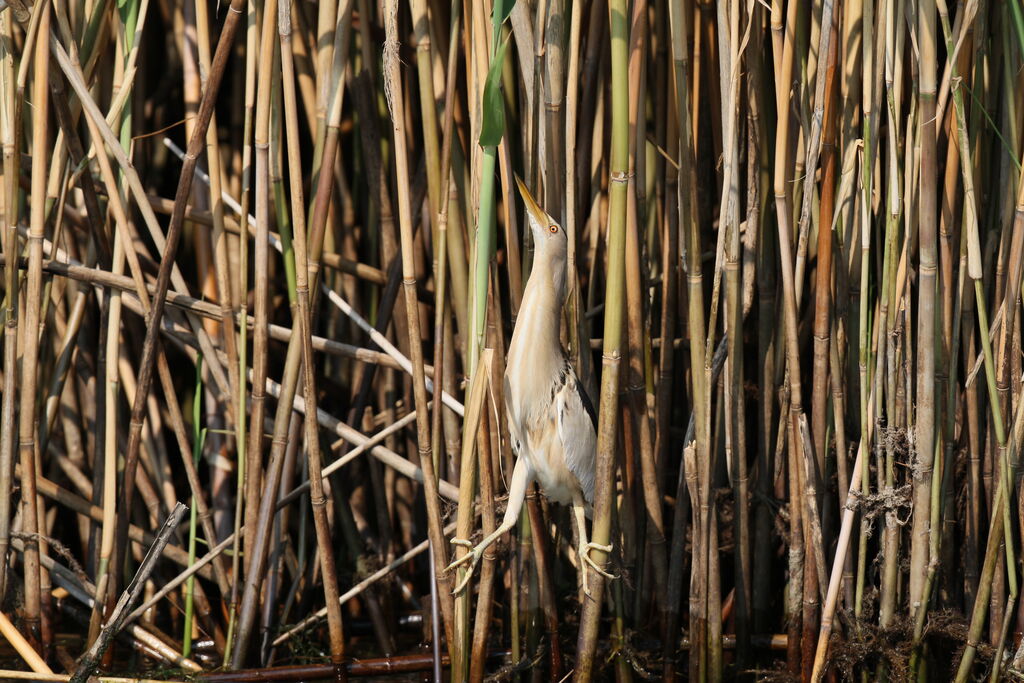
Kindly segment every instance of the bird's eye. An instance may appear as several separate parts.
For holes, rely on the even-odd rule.
[[[549,231],[553,234],[557,233],[558,231],[558,226],[552,223],[549,227]]]

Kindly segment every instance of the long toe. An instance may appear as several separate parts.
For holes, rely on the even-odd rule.
[[[603,545],[592,543],[588,543],[581,547],[579,553],[581,558],[597,572],[606,578],[611,579],[615,579],[619,577],[608,572],[598,565],[597,563],[590,555],[590,550],[600,550],[604,552],[611,552],[612,545]],[[584,571],[584,576],[586,575]]]
[[[452,595],[458,595],[467,589],[465,588],[469,586],[469,582],[473,577],[473,569],[476,568],[476,562],[473,562],[466,571],[466,573],[460,582],[458,586],[456,586],[454,591],[452,591]]]
[[[468,561],[469,564],[462,579],[455,588],[451,594],[458,595],[468,586],[481,555],[481,551],[475,547],[470,553],[452,563],[448,569],[451,569],[464,564]]]

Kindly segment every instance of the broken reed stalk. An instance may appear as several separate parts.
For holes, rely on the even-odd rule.
[[[145,584],[155,568],[157,561],[188,508],[183,503],[178,502],[156,536],[154,543],[147,552],[134,577],[121,595],[96,639],[83,656],[71,679],[72,683],[83,683],[91,676],[112,639],[122,628],[131,608],[138,599]]]

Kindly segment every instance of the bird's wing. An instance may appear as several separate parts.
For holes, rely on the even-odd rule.
[[[564,369],[554,390],[554,398],[558,436],[563,449],[567,469],[577,478],[585,499],[589,503],[593,504],[596,460],[596,416],[593,405],[578,379],[570,363],[566,361]]]
[[[522,436],[520,426],[520,419],[515,407],[511,391],[510,383],[507,374],[503,382],[504,400],[506,412],[510,443],[514,455],[518,458],[521,453]]]

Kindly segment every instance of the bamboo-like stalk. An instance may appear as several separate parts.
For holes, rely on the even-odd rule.
[[[567,254],[567,275],[568,291],[565,305],[569,322],[568,337],[570,356],[589,393],[593,388],[592,356],[582,352],[581,341],[586,337],[583,317],[578,264],[579,229],[578,222],[578,180],[576,164],[571,160],[576,153],[577,129],[580,95],[579,81],[580,77],[580,45],[582,29],[582,3],[572,3],[570,14],[570,27],[568,47],[568,64],[566,73],[564,154],[565,168],[565,191],[564,224],[568,241]],[[595,18],[590,24],[599,23]]]
[[[787,186],[790,114],[787,98],[780,89],[777,93],[778,126],[776,133],[774,186],[778,232],[780,267],[782,275],[785,353],[789,382],[789,416],[788,423],[790,496],[801,495],[800,472],[803,466],[796,426],[802,411],[799,359],[797,344],[797,317],[790,225],[790,207]],[[807,583],[804,579],[805,567],[804,549],[807,542],[802,525],[802,510],[813,502],[804,500],[802,505],[792,507],[790,518],[789,577],[787,592],[787,613],[790,621],[789,666],[791,671],[796,672],[799,647],[796,643],[802,617],[796,616],[803,602]],[[795,5],[790,4],[787,10],[786,35],[781,62],[778,66],[779,82],[788,84],[792,78],[797,14]]]
[[[242,503],[257,480],[249,474],[253,458],[249,454],[248,410],[262,410],[262,399],[257,405],[255,389],[251,405],[246,403],[247,381],[245,370],[248,366],[248,296],[240,296],[238,355],[239,359],[238,406],[235,435],[237,452],[237,477],[231,573],[233,578],[228,605],[228,625],[224,660],[232,660],[240,581],[241,529],[243,513],[247,520],[255,506]],[[241,168],[239,214],[244,217],[249,216],[250,190],[252,181],[253,125],[256,90],[256,45],[257,41],[256,8],[250,5],[247,11],[243,128],[243,148],[241,154]],[[249,241],[244,231],[240,231],[238,243],[236,291],[248,293]],[[260,430],[252,438],[263,437]],[[262,322],[266,328],[266,317]],[[265,365],[261,372],[265,374]]]
[[[833,628],[833,619],[838,600],[838,594],[842,579],[842,567],[851,542],[855,512],[849,505],[844,510],[841,528],[826,598],[822,611],[821,627],[818,637],[811,680],[817,681],[821,678],[828,650],[830,638]],[[858,449],[857,456],[851,473],[849,495],[853,496],[860,486],[865,464],[867,460],[866,454],[871,435],[870,431],[864,434]],[[869,417],[873,416],[874,397],[872,394],[867,401]],[[874,425],[873,420],[869,420],[868,425]]]
[[[104,432],[103,499],[104,518],[102,527],[97,570],[97,595],[90,627],[90,643],[98,634],[110,596],[116,592],[116,586],[110,586],[109,566],[114,547],[116,524],[116,512],[118,496],[117,485],[117,419],[119,391],[118,360],[120,352],[121,318],[121,292],[114,290],[110,294],[107,304],[106,363],[104,382],[105,418]],[[125,263],[125,249],[123,233],[119,232],[115,237],[112,268],[115,275],[123,274]]]
[[[24,585],[25,619],[31,645],[39,643],[41,607],[39,549],[38,533],[41,527],[36,503],[37,491],[35,446],[37,405],[36,397],[39,357],[38,336],[41,324],[40,311],[42,304],[42,263],[45,214],[45,203],[36,200],[31,207],[28,246],[28,271],[24,299],[23,329],[25,334],[20,361],[20,396],[18,418],[18,448],[21,467],[21,508],[23,533],[28,534],[24,556]],[[39,198],[45,193],[46,165],[41,161],[47,157],[49,53],[48,39],[50,23],[50,6],[44,2],[37,6],[39,29],[44,39],[37,39],[32,59],[34,72],[32,96],[35,103],[32,116],[32,153],[34,161],[32,173],[32,195]]]
[[[20,172],[20,155],[16,153],[16,125],[13,41],[13,12],[0,13],[0,89],[4,93],[0,106],[0,125],[2,138],[3,182],[0,192],[3,201],[2,250],[7,262],[4,272],[4,304],[2,309],[4,320],[3,395],[0,413],[0,483],[5,491],[11,490],[12,474],[15,456],[16,423],[15,418],[17,370],[18,302],[18,270],[13,256],[19,252],[17,233],[18,213],[17,189]],[[5,559],[0,565],[0,593],[6,594],[9,564],[6,560],[10,541],[11,502],[4,499],[0,505],[0,558]]]
[[[622,351],[622,332],[625,303],[625,261],[629,158],[628,49],[630,30],[627,18],[627,3],[622,0],[609,0],[612,53],[612,140],[609,185],[608,273],[606,285],[602,364],[595,485],[594,522],[590,541],[596,545],[607,545],[611,539],[612,486],[615,469],[616,429],[619,398],[619,379]],[[592,678],[604,584],[603,577],[591,567],[585,566],[580,569],[587,572],[591,595],[583,602],[577,646],[576,680],[588,681]],[[606,553],[597,549],[591,557],[602,567],[607,561]]]
[[[456,41],[450,43],[447,59],[445,86],[446,99],[442,128],[442,144],[439,173],[441,181],[440,204],[437,208],[434,277],[436,290],[434,332],[435,351],[434,356],[434,367],[443,387],[445,371],[451,372],[445,361],[446,352],[451,356],[449,306],[448,282],[449,264],[449,212],[453,204],[449,197],[453,187],[451,165],[454,133],[455,101],[454,97],[457,68]],[[440,403],[435,401],[433,409],[431,425],[432,432],[431,449],[436,473],[441,473],[440,460],[445,413]],[[457,33],[460,25],[459,0],[452,0],[452,34]],[[435,641],[440,637],[439,621],[441,617],[437,612],[432,614]],[[431,580],[434,592],[441,590],[436,574]],[[437,599],[440,604],[449,604],[446,597],[438,595]],[[434,641],[433,646],[438,652],[441,644]],[[445,625],[450,628],[451,619],[445,619]],[[429,114],[424,113],[424,121],[428,120]],[[448,643],[452,643],[450,631]]]
[[[736,542],[735,563],[735,611],[738,649],[737,656],[741,666],[747,661],[750,635],[750,589],[751,575],[747,505],[747,470],[745,458],[741,452],[743,424],[743,402],[741,390],[743,366],[741,337],[742,317],[742,303],[740,297],[740,243],[739,196],[740,178],[738,101],[740,92],[740,79],[738,71],[740,18],[738,3],[720,4],[718,9],[720,77],[723,96],[723,188],[720,221],[725,230],[724,241],[724,271],[726,282],[726,314],[723,320],[729,347],[724,395],[725,403],[731,407],[725,413],[725,446],[736,501],[742,501],[735,513]]]
[[[685,271],[687,275],[688,321],[690,332],[690,365],[695,417],[695,437],[693,454],[696,461],[710,462],[708,392],[708,379],[704,371],[706,358],[703,344],[699,343],[705,337],[705,328],[699,227],[696,221],[692,168],[694,159],[690,133],[694,125],[691,121],[689,69],[686,42],[689,30],[684,8],[672,3],[669,15],[671,25],[674,86],[677,113],[679,117],[678,182],[678,208],[680,229],[683,233],[686,253]],[[695,557],[691,571],[690,594],[690,633],[691,643],[690,664],[691,680],[705,680],[707,656],[706,565],[706,541],[702,538],[706,513],[703,505],[696,505],[693,511],[693,528],[701,530],[701,536],[695,535]],[[698,476],[689,464],[685,464],[689,476]]]
[[[812,387],[812,431],[819,470],[823,476],[827,449],[826,435],[830,334],[831,330],[832,250],[833,243],[832,218],[834,209],[837,156],[835,145],[838,125],[834,110],[836,97],[836,46],[834,33],[832,39],[828,41],[830,52],[822,56],[826,61],[821,95],[824,99],[822,110],[824,136],[821,147],[823,172],[818,233],[815,297],[814,338],[814,357]],[[823,26],[823,30],[834,32],[834,28]],[[822,43],[827,44],[823,35]],[[805,205],[809,205],[809,200],[805,200]]]
[[[896,422],[899,418],[897,414],[894,378],[898,365],[896,346],[891,336],[894,325],[890,319],[890,310],[892,306],[893,274],[897,258],[895,252],[899,221],[901,194],[898,182],[898,130],[900,122],[896,104],[896,88],[893,58],[898,38],[895,33],[895,2],[887,2],[880,23],[884,21],[886,103],[890,121],[886,168],[892,174],[886,188],[885,234],[877,326],[880,334],[884,333],[889,341],[877,351],[872,386],[876,396],[885,396],[884,410]],[[885,556],[883,560],[879,612],[879,625],[883,628],[890,627],[896,617],[898,596],[898,568],[896,560],[901,542],[900,528],[894,512],[887,511],[882,541]],[[881,468],[878,474],[879,489],[889,496],[895,489],[895,454],[890,446],[877,441],[875,446]]]
[[[316,410],[317,397],[312,344],[312,319],[310,299],[310,259],[313,263],[314,273],[320,249],[315,247],[312,256],[307,242],[302,185],[302,168],[300,154],[292,51],[290,47],[292,26],[290,2],[280,4],[278,19],[286,127],[293,230],[295,245],[296,295],[297,299],[296,331],[301,347],[303,372],[302,379],[305,402],[305,437],[310,487],[310,501],[312,506],[330,635],[331,658],[341,678],[345,679],[345,642],[331,534],[329,529],[322,477],[322,466]],[[322,177],[320,182],[329,182],[329,178]]]
[[[640,212],[637,180],[631,180],[632,191],[628,194],[626,247],[626,315],[628,358],[626,388],[629,398],[626,409],[633,422],[633,430],[638,434],[642,492],[645,511],[644,525],[653,573],[655,594],[663,595],[667,588],[667,564],[664,525],[658,486],[650,417],[647,407],[644,335],[646,306],[641,293],[644,281],[641,259]],[[646,2],[636,2],[632,8],[629,68],[631,75],[629,81],[637,85],[631,91],[629,101],[630,133],[630,167],[635,169],[644,162],[638,158],[646,139],[639,141],[638,118],[643,110],[640,105],[647,99],[640,72],[643,68],[643,55],[647,47]],[[667,604],[661,603],[659,607],[661,622],[666,621]],[[637,551],[642,555],[646,552],[641,544]]]
[[[927,0],[918,6],[918,30],[919,57],[918,89],[920,128],[921,179],[918,200],[919,234],[918,366],[916,403],[917,411],[916,428],[917,460],[914,470],[913,498],[914,516],[911,537],[911,564],[909,572],[909,590],[911,613],[927,608],[923,601],[925,580],[929,558],[929,547],[932,473],[937,423],[935,404],[935,362],[937,290],[937,248],[935,108],[936,88],[936,15],[935,4]]]
[[[402,269],[408,327],[410,357],[413,367],[413,386],[414,400],[417,407],[417,446],[420,466],[423,470],[429,532],[436,572],[440,575],[447,564],[447,553],[444,548],[436,478],[430,447],[430,430],[419,316],[416,304],[416,280],[413,250],[413,230],[406,142],[404,102],[398,68],[397,0],[389,0],[385,5],[385,24],[387,35],[385,50],[385,90],[392,121],[395,153],[401,239]],[[438,590],[447,590],[447,583],[438,576]]]

